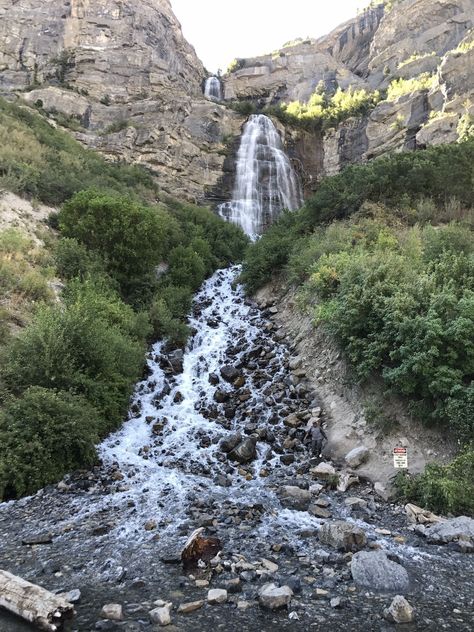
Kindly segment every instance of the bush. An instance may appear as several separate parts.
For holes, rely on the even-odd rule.
[[[449,466],[443,466],[432,464],[427,466],[423,474],[412,476],[405,473],[400,473],[395,482],[399,495],[403,500],[421,505],[441,514],[450,513],[456,515],[474,515],[474,451],[470,449],[457,457]]]
[[[30,387],[16,400],[10,402],[0,414],[0,499],[7,500],[18,496],[35,492],[38,488],[58,480],[67,472],[78,468],[92,465],[96,459],[95,444],[98,440],[97,423],[98,413],[84,397],[61,391],[39,387]]]
[[[97,434],[102,436],[119,425],[126,411],[129,399],[144,362],[144,341],[148,331],[145,317],[137,315],[109,289],[95,285],[90,280],[82,284],[78,281],[71,284],[64,295],[65,307],[45,307],[40,309],[35,320],[13,340],[7,350],[4,364],[1,370],[3,380],[11,393],[19,396],[31,386],[68,391],[83,396],[96,409],[100,419],[97,423]]]
[[[154,267],[161,262],[169,251],[179,230],[179,226],[164,209],[158,207],[150,208],[123,196],[111,195],[97,191],[89,190],[80,192],[64,205],[59,217],[59,223],[62,234],[66,237],[73,238],[101,257],[109,274],[118,282],[124,296],[129,297],[136,294],[136,284],[149,279]]]

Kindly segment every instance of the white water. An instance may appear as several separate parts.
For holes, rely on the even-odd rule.
[[[302,205],[302,193],[298,178],[284,150],[280,136],[272,121],[261,113],[250,117],[244,128],[236,163],[236,178],[232,201],[220,205],[219,214],[224,218],[241,226],[245,233],[254,239],[263,233],[283,209],[294,211]]]
[[[222,89],[220,80],[216,76],[212,76],[207,79],[205,83],[204,96],[210,100],[221,101],[222,99]]]

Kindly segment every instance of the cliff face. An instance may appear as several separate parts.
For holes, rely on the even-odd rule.
[[[202,98],[202,88],[206,72],[192,47],[185,41],[169,0],[0,0],[0,93],[10,96],[17,95],[67,127],[85,144],[112,158],[145,164],[155,172],[164,191],[197,202],[218,201],[232,190],[233,153],[245,118],[225,106]],[[386,91],[393,81],[416,79],[411,89],[383,101],[363,117],[348,119],[323,133],[311,134],[287,128],[283,130],[288,150],[309,194],[322,175],[333,174],[346,165],[396,151],[458,140],[460,123],[474,120],[474,0],[399,0],[391,11],[386,11],[383,4],[364,12],[318,40],[307,40],[257,58],[239,60],[237,68],[223,78],[225,100],[251,100],[263,106],[296,100],[306,102],[317,87],[331,96],[338,88]],[[421,76],[431,76],[429,87],[420,88],[416,81]]]
[[[224,77],[225,94],[228,99],[251,99],[268,105],[295,100],[305,102],[318,85],[330,95],[337,89],[363,88],[369,92],[379,89],[383,95],[392,82],[399,80],[414,80],[412,87],[401,89],[403,93],[383,100],[367,115],[361,118],[351,118],[313,140],[322,156],[322,169],[312,179],[335,173],[348,164],[369,159],[388,152],[456,141],[459,135],[458,128],[461,118],[471,120],[474,115],[474,0],[401,0],[388,12],[382,4],[365,12],[319,40],[309,40],[262,57],[240,60],[238,69]],[[430,76],[430,86],[419,88],[419,75]],[[307,158],[304,153],[296,156],[305,165]]]
[[[220,178],[225,157],[224,140],[239,133],[242,120],[237,114],[202,98],[202,84],[206,73],[194,50],[186,41],[168,0],[21,0],[0,0],[0,92],[9,95],[16,93],[48,114],[61,115],[60,123],[71,127],[81,141],[111,157],[145,164],[155,172],[163,189],[180,197],[200,202]]]

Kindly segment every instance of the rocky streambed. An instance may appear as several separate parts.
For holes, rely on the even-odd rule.
[[[403,630],[472,630],[474,594],[473,522],[467,519],[427,526],[411,523],[402,507],[384,501],[366,480],[326,458],[318,464],[302,440],[309,421],[325,417],[316,393],[309,390],[304,369],[291,357],[291,341],[282,340],[267,310],[261,311],[234,286],[238,268],[216,272],[196,297],[190,324],[195,332],[186,352],[168,352],[158,343],[150,351],[146,378],[138,385],[126,424],[100,446],[101,465],[90,471],[77,472],[32,497],[0,506],[0,567],[55,592],[69,592],[77,611],[72,630],[154,631],[172,619],[167,630],[205,630],[260,631],[332,629],[350,632],[393,629],[393,613],[409,619]],[[221,541],[223,550],[209,563],[184,571],[179,554],[190,533],[200,527]],[[27,625],[0,612],[0,631],[7,632],[28,631]],[[414,612],[400,600],[391,614],[384,612],[396,594],[405,596]]]

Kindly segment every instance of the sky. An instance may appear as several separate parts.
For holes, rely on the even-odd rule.
[[[174,12],[182,26],[184,36],[195,48],[198,55],[209,72],[214,72],[221,68],[223,72],[234,58],[265,54],[282,47],[284,43],[299,37],[318,37],[329,32],[341,23],[355,16],[358,9],[363,8],[369,4],[369,0],[233,0],[171,0]]]

